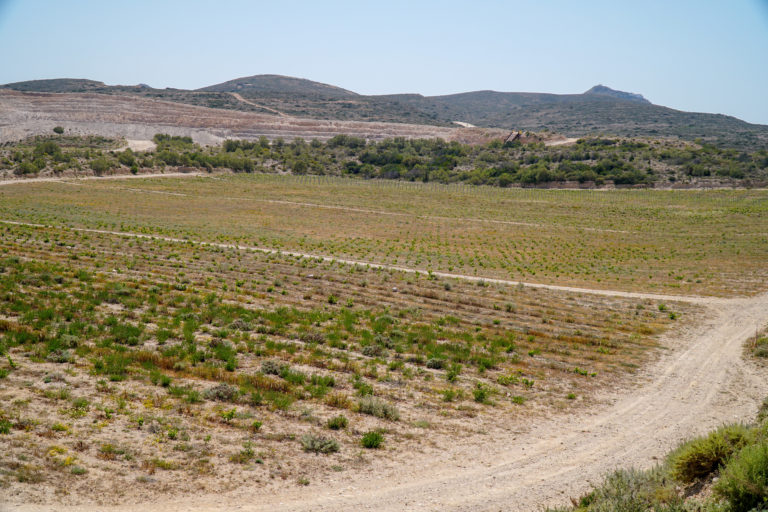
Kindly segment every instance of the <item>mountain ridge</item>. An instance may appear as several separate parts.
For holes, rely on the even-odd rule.
[[[609,135],[635,137],[661,137],[704,142],[737,149],[758,149],[768,147],[768,126],[749,123],[732,116],[681,111],[652,103],[638,93],[621,91],[599,84],[580,94],[561,94],[526,92],[504,92],[485,90],[434,96],[415,94],[364,95],[335,86],[305,79],[278,75],[255,75],[239,78],[194,90],[153,88],[145,85],[109,85],[88,79],[58,79],[17,82],[0,86],[24,92],[86,92],[134,95],[214,108],[271,114],[276,111],[288,116],[333,120],[391,122],[440,126],[451,126],[456,121],[481,127],[535,131],[550,130],[572,137],[592,135]]]

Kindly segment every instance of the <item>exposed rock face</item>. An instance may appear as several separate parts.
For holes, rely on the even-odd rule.
[[[609,96],[613,98],[650,104],[651,103],[640,94],[615,90],[600,84],[593,87],[584,93],[586,95],[596,95]]]

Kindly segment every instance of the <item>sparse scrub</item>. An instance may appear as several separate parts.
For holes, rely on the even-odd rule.
[[[336,440],[329,438],[308,434],[301,437],[301,444],[304,451],[320,454],[325,454],[337,452],[339,451],[339,444]]]
[[[343,415],[339,415],[331,418],[326,422],[326,426],[330,429],[334,430],[338,430],[345,429],[348,425],[348,419]]]
[[[364,414],[368,414],[380,418],[396,421],[399,419],[400,415],[399,411],[396,406],[390,403],[373,396],[364,396],[358,403],[358,411]]]
[[[383,434],[378,431],[369,431],[362,436],[361,443],[364,448],[371,449],[375,449],[380,448],[384,440]]]

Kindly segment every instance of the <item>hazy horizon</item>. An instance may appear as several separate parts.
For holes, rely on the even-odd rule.
[[[430,96],[481,90],[578,94],[597,84],[644,95],[650,102],[680,110],[731,115],[752,123],[768,124],[768,71],[763,58],[768,54],[768,0],[743,0],[714,6],[686,0],[671,5],[658,1],[626,6],[600,0],[584,5],[561,1],[533,5],[517,2],[480,2],[469,8],[458,2],[393,3],[362,6],[353,2],[299,3],[286,6],[235,1],[218,3],[169,1],[158,4],[142,1],[125,4],[85,1],[71,2],[0,0],[0,45],[7,49],[0,72],[0,83],[57,78],[85,78],[111,84],[132,85],[143,83],[159,88],[195,89],[245,76],[271,74],[299,77],[341,87],[362,94],[417,93]]]

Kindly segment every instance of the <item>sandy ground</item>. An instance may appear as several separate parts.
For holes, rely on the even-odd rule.
[[[687,301],[707,308],[704,319],[663,340],[669,351],[643,371],[639,384],[628,390],[614,390],[600,397],[602,405],[582,414],[544,419],[526,429],[496,434],[491,443],[487,437],[463,440],[445,451],[416,457],[407,464],[392,465],[375,474],[345,472],[327,486],[300,486],[269,495],[255,486],[219,495],[193,495],[170,502],[153,502],[149,509],[169,512],[192,510],[224,512],[232,510],[267,511],[280,510],[305,511],[373,510],[385,512],[405,510],[448,510],[452,511],[539,510],[543,505],[567,503],[569,497],[577,496],[607,471],[617,467],[649,466],[681,440],[702,433],[725,422],[749,421],[768,390],[767,372],[742,358],[743,342],[768,323],[768,294],[746,299],[673,296],[533,284],[525,284],[542,288],[614,296]],[[93,512],[104,510],[124,511],[147,510],[147,504],[126,504],[118,507],[76,506],[4,505],[0,510]],[[127,237],[149,237],[141,234],[82,229],[86,232],[111,233]],[[480,279],[472,276],[438,274],[447,277],[471,280]],[[379,267],[414,272],[418,270],[383,265]],[[513,285],[518,282],[487,279],[485,281]],[[277,251],[250,247],[239,247],[244,250]],[[162,237],[168,241],[185,243],[189,241]],[[231,248],[230,244],[205,244]],[[331,258],[323,259],[364,264]]]

